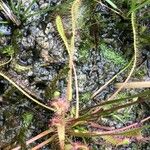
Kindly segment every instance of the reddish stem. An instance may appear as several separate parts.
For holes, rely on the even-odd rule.
[[[104,130],[111,131],[109,130],[114,130],[115,128],[116,127],[111,127],[103,126],[93,122],[89,122],[90,126],[94,128],[98,128]]]
[[[30,150],[37,150],[44,146],[45,145],[51,142],[56,136],[54,134],[52,137],[45,141],[37,145]]]
[[[53,131],[49,129],[50,130],[47,130],[41,133],[27,141],[26,140],[26,145],[28,145],[33,142],[48,134],[52,132],[53,132]],[[13,150],[17,150],[21,149],[21,146],[18,146],[18,147],[11,149]]]
[[[136,127],[140,124],[141,124],[150,119],[150,116],[142,120],[141,121],[130,125],[119,129],[115,129],[111,131],[103,131],[103,132],[98,134],[97,132],[86,133],[78,132],[71,131],[70,134],[76,136],[83,137],[86,136],[84,137],[89,137],[90,136],[91,137],[97,135],[98,136],[113,135],[117,135],[120,133],[118,132],[123,132],[129,129]]]

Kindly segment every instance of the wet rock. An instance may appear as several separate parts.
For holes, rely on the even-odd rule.
[[[5,26],[7,25],[3,26],[5,25],[0,25],[0,33],[1,37],[3,35],[11,35],[12,33],[12,31],[10,30],[12,30],[10,26]]]
[[[35,44],[35,40],[33,36],[29,36],[26,38],[27,37],[23,37],[22,41],[22,45],[25,49],[34,48]]]
[[[0,94],[1,96],[8,87],[8,82],[5,80],[0,80]]]
[[[2,48],[10,43],[10,37],[9,37],[4,36],[0,37],[0,48]]]
[[[85,89],[84,90],[86,82],[87,79],[85,74],[80,74],[82,73],[78,74],[78,80],[79,92],[83,92]]]
[[[54,33],[55,31],[55,30],[52,23],[50,22],[49,22],[46,27],[45,32],[45,34],[49,36],[48,38],[51,39],[52,37],[53,36],[49,33]]]
[[[47,3],[43,3],[40,5],[40,9],[45,8],[46,8],[51,4]]]
[[[25,9],[27,9],[31,6],[29,5],[34,1],[30,0],[22,0],[22,3]],[[29,10],[30,14],[31,13],[35,11],[38,10],[39,7],[37,3],[35,2],[34,2]]]
[[[5,120],[5,119],[2,113],[0,111],[0,130],[2,130]],[[1,102],[0,101],[0,103],[1,103]]]

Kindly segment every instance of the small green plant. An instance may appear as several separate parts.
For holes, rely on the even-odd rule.
[[[88,102],[91,98],[91,93],[90,92],[86,92],[82,94],[80,94],[80,98],[83,103],[84,103]]]
[[[26,135],[25,137],[26,133],[27,135],[28,129],[30,126],[33,120],[33,114],[29,112],[27,112],[23,114],[22,117],[22,125],[17,136],[17,140],[18,142],[21,146],[21,147],[25,149],[26,148],[25,139]]]
[[[6,46],[1,49],[0,48],[0,52],[8,56],[13,56],[14,52],[15,51],[13,46],[11,44],[10,46]]]
[[[32,0],[32,1],[29,6],[25,9],[24,8],[23,3],[21,1],[17,1],[17,5],[14,4],[13,0],[11,0],[11,7],[13,11],[18,17],[21,21],[25,21],[26,19],[31,17],[34,16],[44,14],[50,10],[53,9],[49,6],[45,8],[39,9],[41,10],[36,10],[35,12],[31,12],[31,8],[36,1],[37,3],[37,0]]]
[[[21,0],[18,1],[10,0],[10,2],[8,5],[7,3],[2,1],[3,0],[0,0],[0,7],[6,16],[8,16],[8,17],[12,22],[18,26],[20,26],[22,22],[26,21],[26,19],[36,15],[40,15],[45,13],[53,9],[49,6],[45,8],[43,8],[40,10],[36,10],[35,12],[31,12],[31,8],[33,5],[37,0],[32,0],[32,1],[29,6],[25,9],[23,4]]]
[[[104,44],[104,43],[100,45],[100,49],[102,50],[100,50],[102,54],[104,57],[105,58],[117,65],[123,65],[123,66],[127,64],[127,60],[126,62],[125,58],[123,58],[123,56],[117,52],[116,52],[110,48],[107,47],[106,44]]]

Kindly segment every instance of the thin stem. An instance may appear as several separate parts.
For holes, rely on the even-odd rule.
[[[0,67],[1,67],[11,62],[13,57],[11,56],[13,55],[11,55],[9,60],[1,64],[0,63]]]
[[[132,58],[131,61],[126,65],[128,66],[126,66],[114,76],[101,87],[95,92],[93,94],[91,97],[92,100],[96,95],[98,95],[105,87],[106,89],[106,86],[110,83],[120,74],[124,71],[131,65],[132,61]]]
[[[94,106],[86,108],[82,110],[81,109],[81,113],[85,114],[84,113],[84,112],[88,112],[88,110],[90,110],[94,108],[102,107],[102,106],[116,103],[121,103],[119,102],[127,100],[137,97],[142,97],[149,96],[150,94],[150,90],[148,90],[139,94],[133,95],[128,97],[117,99],[112,100],[108,101],[105,101],[98,104]]]
[[[73,68],[75,81],[76,95],[76,114],[75,118],[78,118],[79,116],[79,94],[78,83],[77,76],[76,69],[73,62]]]
[[[125,127],[119,129],[115,129],[110,131],[96,132],[89,132],[85,133],[81,132],[70,131],[69,134],[75,136],[82,137],[86,137],[101,136],[116,135],[122,135],[126,133],[127,132],[131,131],[135,129],[141,129],[143,128],[138,125],[140,125],[149,120],[150,120],[150,116],[144,119],[139,122],[134,123]]]
[[[16,11],[17,17],[21,17],[18,15],[20,15],[20,11],[22,2],[20,0],[18,3],[17,1]]]
[[[136,29],[135,16],[136,18],[135,12],[132,12],[131,15],[131,21],[133,33],[133,37],[134,43],[133,41],[134,51],[134,56],[133,65],[130,72],[128,76],[124,82],[120,87],[108,100],[110,100],[116,97],[117,94],[121,91],[124,86],[128,81],[132,75],[136,66],[137,58],[137,54],[138,50],[137,45],[137,36]]]
[[[10,0],[10,7],[11,7],[13,12],[15,13],[16,12],[15,7],[15,5],[13,1],[14,0]]]
[[[55,139],[56,135],[53,135],[52,137],[45,141],[32,148],[31,150],[38,150],[42,147],[49,143],[53,140]]]
[[[72,54],[70,54],[69,59],[69,66],[68,79],[67,87],[67,91],[66,96],[67,94],[67,100],[70,101],[72,100],[72,72],[73,62],[72,58],[73,60]]]
[[[112,8],[111,8],[100,1],[96,0],[93,1],[95,1],[102,5],[103,6],[109,9],[115,13],[126,19],[128,18],[122,14],[124,13],[119,9],[117,7],[116,10]]]
[[[94,113],[88,112],[85,114],[76,119],[72,120],[71,124],[73,124],[73,125],[77,123],[75,122],[81,121],[85,121],[86,120],[87,121],[95,119],[101,117],[99,116],[104,116],[109,115],[115,111],[119,110],[120,109],[125,108],[130,106],[141,102],[145,100],[142,99],[139,99],[133,102],[127,103],[126,104],[117,106],[109,109],[103,110],[100,109]]]
[[[54,111],[56,111],[54,109],[50,107],[45,105],[32,97],[20,87],[13,81],[9,78],[2,72],[0,70],[0,76],[1,76],[7,80],[8,81],[14,86],[22,93],[31,100],[37,104],[49,110]]]
[[[101,112],[100,111],[100,115],[105,115],[113,113],[113,112],[123,108],[125,108],[135,104],[140,103],[144,101],[143,99],[140,99],[129,103],[127,103],[123,105],[117,106],[113,108],[107,109]],[[98,115],[99,115],[99,114],[98,113]]]
[[[26,142],[26,145],[28,145],[39,139],[44,136],[45,136],[50,133],[53,132],[53,131],[49,129],[50,130],[47,130],[43,132],[32,138]],[[21,149],[21,146],[18,146],[18,147],[11,149],[13,150],[17,150]]]
[[[140,82],[130,82],[125,84],[123,88],[129,89],[130,88],[149,88],[150,86],[150,81],[142,81]],[[121,86],[123,83],[117,83],[116,86],[117,88]]]

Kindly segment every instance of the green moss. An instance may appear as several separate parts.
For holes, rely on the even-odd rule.
[[[82,102],[86,102],[90,100],[91,96],[91,93],[90,92],[86,92],[82,94],[80,94],[80,99]]]
[[[33,114],[29,112],[25,112],[22,116],[22,125],[16,138],[16,139],[19,143],[21,145],[22,149],[26,149],[26,145],[25,141],[28,129],[33,119]]]
[[[136,78],[141,79],[147,74],[147,70],[146,66],[144,66],[140,68],[136,70],[135,69],[134,76]]]
[[[27,112],[22,115],[23,121],[24,128],[25,126],[27,128],[29,126],[33,119],[33,114],[29,112]]]
[[[0,50],[3,54],[5,54],[9,56],[12,56],[14,53],[14,47],[12,45],[8,45],[6,46],[1,49]]]
[[[78,55],[79,59],[78,57],[79,62],[86,63],[88,59],[89,55],[89,47],[90,49],[89,41],[87,40],[83,41],[85,42],[80,43],[80,46],[78,51],[79,57]]]
[[[101,52],[104,58],[108,59],[108,60],[117,65],[126,65],[127,63],[127,62],[123,56],[119,53],[112,49],[108,47],[107,46],[107,45],[103,43],[103,44],[100,45]]]

